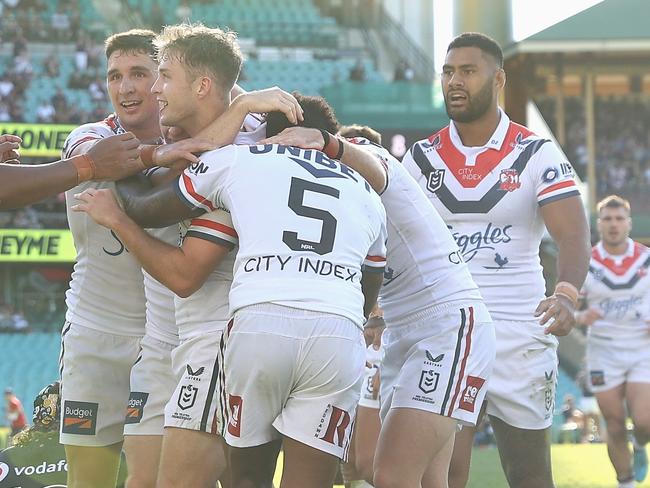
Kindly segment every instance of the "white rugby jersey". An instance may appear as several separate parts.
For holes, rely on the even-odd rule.
[[[114,232],[98,224],[84,212],[73,212],[70,207],[78,203],[73,196],[89,188],[114,188],[114,182],[85,182],[66,192],[66,202],[68,222],[74,239],[77,255],[70,286],[66,294],[66,321],[105,332],[123,335],[140,336],[144,335],[145,313],[145,300],[142,269],[136,258],[130,254]],[[125,132],[114,113],[102,122],[86,124],[75,129],[68,136],[64,144],[63,157],[69,158],[74,149],[84,142],[103,138]]]
[[[579,195],[572,168],[552,142],[540,138],[524,127],[512,122],[501,109],[501,120],[486,146],[468,148],[463,145],[453,122],[427,139],[417,142],[404,157],[404,166],[418,182],[451,231],[494,320],[513,321],[535,321],[534,312],[546,292],[539,256],[539,247],[545,227],[539,207],[557,200]]]
[[[165,286],[159,282],[143,269],[144,281],[144,286],[146,301],[146,333],[156,339],[171,345],[178,345],[179,341],[178,334],[178,329],[175,318],[175,294]],[[173,225],[164,228],[156,229],[145,229],[150,235],[168,244],[174,245],[178,245],[180,236],[179,225]]]
[[[625,341],[646,340],[650,337],[650,327],[646,321],[650,319],[650,277],[648,273],[650,266],[650,249],[628,238],[628,246],[624,255],[610,255],[600,241],[592,250],[589,271],[582,290],[588,306],[599,311],[603,318],[594,322],[588,330],[591,339],[623,340]]]
[[[387,183],[380,199],[385,206],[387,225],[387,262],[384,274],[384,281],[380,294],[380,301],[387,327],[391,327],[394,321],[431,307],[441,307],[452,302],[476,302],[482,299],[456,244],[445,224],[422,190],[405,169],[387,150],[362,138],[353,138],[350,142],[361,145],[380,157],[386,170]]]
[[[229,298],[231,313],[248,305],[269,302],[301,309],[320,311],[344,316],[361,325],[363,300],[360,283],[362,265],[383,272],[385,260],[385,214],[379,198],[356,172],[318,151],[275,145],[253,146],[229,146],[202,154],[200,163],[188,168],[178,181],[178,194],[189,206],[209,211],[222,208],[230,211],[235,229],[239,237],[239,250],[235,259],[234,279]]]
[[[230,252],[210,275],[200,289],[187,298],[175,297],[176,319],[180,340],[185,341],[202,334],[223,330],[230,318],[228,297],[233,278],[233,269],[236,250]],[[204,239],[231,249],[237,245],[238,238],[229,213],[224,210],[218,209],[207,213],[198,218],[186,220],[180,224],[181,240],[187,236]],[[249,114],[245,119],[242,129],[235,138],[235,144],[254,144],[266,136],[266,125],[263,119],[254,114]]]

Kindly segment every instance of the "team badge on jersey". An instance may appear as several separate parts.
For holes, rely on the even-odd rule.
[[[521,186],[520,178],[518,170],[513,168],[501,170],[500,177],[500,185],[498,189],[510,192],[520,188]]]
[[[428,176],[427,183],[427,189],[433,193],[437,191],[442,185],[444,180],[445,170],[443,169],[432,169]]]

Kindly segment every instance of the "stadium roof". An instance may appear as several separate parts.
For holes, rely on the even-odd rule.
[[[650,49],[650,30],[647,23],[650,18],[650,0],[605,0],[593,6],[529,37],[511,46],[506,50],[506,54],[545,52],[581,52],[626,51],[630,52]]]

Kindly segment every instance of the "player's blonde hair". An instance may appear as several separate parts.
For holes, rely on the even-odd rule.
[[[163,30],[156,38],[154,43],[158,51],[158,60],[161,61],[168,57],[174,58],[181,62],[192,79],[202,75],[206,75],[218,82],[225,91],[230,91],[239,76],[243,58],[237,40],[236,32],[207,27],[201,23],[182,23],[177,25],[165,26]]]
[[[629,201],[617,195],[610,195],[601,200],[597,205],[597,211],[599,215],[603,208],[625,208],[629,215],[631,211],[631,207]]]

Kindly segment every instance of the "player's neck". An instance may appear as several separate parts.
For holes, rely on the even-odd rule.
[[[123,126],[124,129],[133,133],[141,142],[146,144],[155,142],[155,141],[159,140],[161,136],[160,127],[158,123],[154,125],[140,128],[130,128],[124,125]]]
[[[467,147],[478,147],[486,145],[496,130],[499,124],[502,112],[496,106],[486,112],[482,117],[471,122],[465,123],[453,121],[463,145]]]
[[[196,137],[202,130],[213,122],[218,116],[214,111],[202,110],[204,111],[198,111],[189,119],[183,124],[183,128],[187,134],[191,137]]]
[[[621,243],[613,244],[607,243],[603,241],[603,247],[608,254],[613,255],[622,255],[626,253],[628,249],[628,243],[627,239]]]

